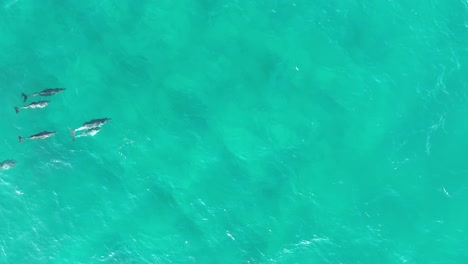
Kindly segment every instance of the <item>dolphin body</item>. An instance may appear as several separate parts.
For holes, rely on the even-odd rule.
[[[2,162],[0,162],[0,169],[5,170],[7,170],[13,168],[17,165],[17,162],[13,160],[6,160]]]
[[[96,135],[100,130],[102,128],[98,127],[94,127],[94,128],[89,129],[86,131],[76,136],[75,135],[75,130],[71,129],[70,130],[71,136],[72,134],[73,141],[75,141],[77,137],[92,136]]]
[[[74,129],[74,132],[84,130],[88,130],[94,128],[99,128],[112,119],[110,118],[104,118],[100,119],[94,119],[85,123],[80,127],[76,129]]]
[[[42,108],[46,107],[50,102],[51,101],[36,101],[38,102],[34,102],[26,106],[20,107],[14,107],[17,115],[19,113],[20,109],[27,109]]]
[[[51,96],[67,89],[63,88],[49,88],[39,92],[28,95],[24,93],[23,92],[21,96],[24,98],[24,102],[27,100],[28,96],[32,96],[30,97],[37,96]]]
[[[58,132],[55,131],[51,132],[46,131],[33,135],[26,138],[24,138],[20,136],[18,136],[19,140],[19,143],[27,139],[45,139],[54,135]]]

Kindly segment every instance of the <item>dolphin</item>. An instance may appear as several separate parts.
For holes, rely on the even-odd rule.
[[[45,139],[52,136],[56,134],[57,132],[54,131],[52,132],[45,131],[28,137],[26,138],[24,138],[20,136],[18,136],[19,140],[19,144],[20,143],[24,140],[29,139]]]
[[[75,133],[77,131],[83,130],[86,130],[94,128],[97,128],[102,126],[106,123],[112,119],[110,118],[104,118],[100,119],[94,119],[85,123],[80,127],[76,129],[74,129]]]
[[[28,95],[27,95],[24,93],[23,92],[21,96],[24,98],[24,102],[27,100],[28,96],[51,96],[67,89],[63,88],[49,88],[39,92],[35,93]]]
[[[75,135],[75,130],[71,129],[69,129],[73,139],[73,141],[75,141],[77,137],[92,136],[96,135],[100,130],[102,128],[98,127],[94,127],[94,128],[89,129],[82,133],[76,136]]]
[[[14,107],[17,114],[19,113],[20,109],[27,109],[42,108],[46,107],[50,102],[51,101],[36,101],[38,102],[34,102],[26,106],[20,107]]]
[[[0,162],[0,169],[5,170],[7,170],[13,168],[17,165],[17,162],[13,160],[6,160],[2,162]]]

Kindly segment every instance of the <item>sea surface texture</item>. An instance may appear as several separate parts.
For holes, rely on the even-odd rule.
[[[0,160],[16,160],[17,166],[0,171],[0,263],[14,264],[111,263],[308,263],[377,264],[396,263],[449,264],[468,263],[468,0],[120,0],[0,0]],[[113,118],[94,136],[78,137],[74,143],[69,130],[96,118]],[[67,90],[49,97],[29,97],[25,103],[21,96],[60,86]],[[18,141],[18,136],[27,137],[43,131],[58,131],[52,138]],[[14,109],[39,100],[52,101],[43,109],[21,109],[17,115]]]

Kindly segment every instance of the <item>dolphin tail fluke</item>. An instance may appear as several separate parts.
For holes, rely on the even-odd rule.
[[[18,114],[20,109],[18,107],[14,107],[16,112],[16,114]]]
[[[75,135],[75,131],[73,129],[69,128],[72,138],[73,141],[77,140],[76,139]]]
[[[20,143],[24,140],[21,136],[18,136],[19,140],[19,144]]]
[[[24,93],[23,93],[20,95],[24,98],[24,102],[27,100],[28,96]]]

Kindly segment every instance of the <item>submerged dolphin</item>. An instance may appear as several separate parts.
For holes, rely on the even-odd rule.
[[[46,89],[40,92],[35,93],[28,95],[27,95],[24,93],[23,92],[21,96],[24,98],[24,102],[27,100],[28,96],[51,96],[62,91],[67,90],[64,88],[48,88],[50,89]]]
[[[44,139],[52,136],[56,134],[57,132],[54,131],[52,132],[45,131],[28,137],[26,138],[24,138],[20,136],[18,136],[19,140],[19,144],[20,143],[24,140],[29,139]]]
[[[77,131],[83,130],[87,129],[86,130],[94,128],[97,128],[102,126],[106,123],[112,119],[110,118],[103,118],[101,119],[94,119],[85,123],[80,127],[76,129],[74,129],[75,133]]]
[[[27,109],[42,108],[46,107],[50,102],[51,101],[37,101],[39,102],[34,102],[26,106],[20,107],[14,107],[17,114],[19,113],[20,109]]]
[[[71,136],[72,134],[73,141],[75,141],[77,137],[92,136],[96,135],[100,130],[102,128],[98,127],[94,127],[94,128],[89,129],[82,133],[76,136],[75,135],[75,130],[71,129],[70,130]]]
[[[5,170],[7,170],[13,168],[17,165],[17,162],[13,160],[6,160],[2,162],[0,162],[0,169]]]

